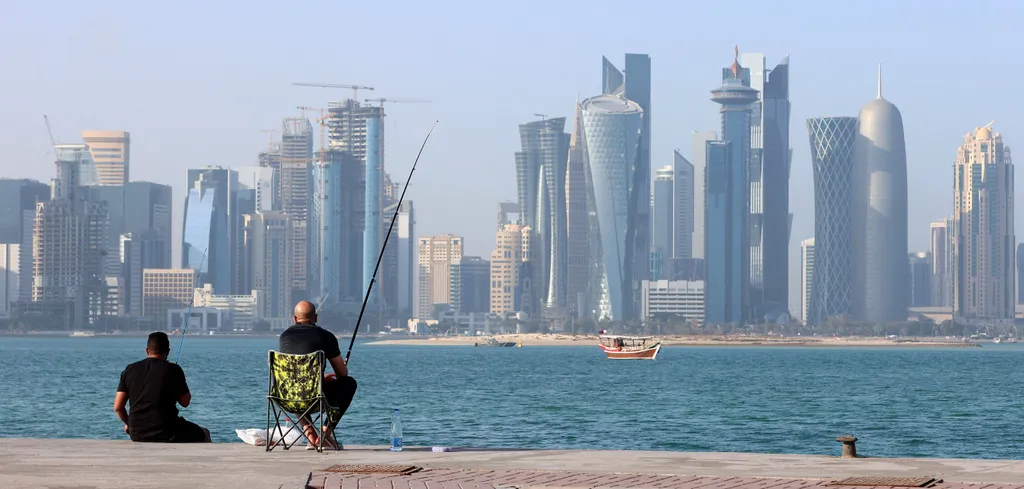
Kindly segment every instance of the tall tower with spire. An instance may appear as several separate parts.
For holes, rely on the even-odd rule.
[[[751,104],[759,100],[758,92],[742,83],[746,72],[738,62],[738,45],[734,51],[734,61],[722,86],[711,91],[711,100],[721,105],[721,141],[707,142],[706,151],[705,264],[706,268],[705,319],[707,324],[741,323],[750,320],[749,190]]]
[[[858,133],[854,146],[854,158],[851,177],[852,260],[851,265],[851,312],[855,320],[876,323],[905,321],[907,317],[909,268],[907,226],[907,172],[904,133],[901,113],[893,104],[882,97],[881,68],[879,65],[877,96],[861,109],[858,119]]]

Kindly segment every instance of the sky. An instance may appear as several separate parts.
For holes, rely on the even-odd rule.
[[[451,1],[183,1],[169,2],[38,0],[6,3],[0,16],[0,176],[48,181],[55,173],[43,116],[48,115],[58,142],[79,142],[82,129],[131,131],[131,178],[173,185],[176,236],[180,236],[186,168],[254,165],[273,128],[280,135],[281,118],[301,115],[296,106],[325,107],[328,101],[351,97],[351,91],[291,86],[294,81],[373,85],[374,92],[361,91],[359,97],[421,98],[432,102],[386,105],[385,167],[398,180],[403,180],[432,122],[440,121],[422,157],[407,197],[415,202],[417,235],[452,233],[465,237],[467,255],[488,256],[494,245],[498,201],[516,201],[513,153],[519,149],[518,124],[535,120],[534,113],[568,117],[569,132],[575,100],[600,93],[602,55],[622,68],[624,52],[649,54],[652,59],[652,167],[669,165],[675,147],[689,158],[691,131],[719,128],[718,106],[709,100],[709,91],[721,84],[721,68],[731,65],[734,44],[743,52],[764,52],[769,67],[790,55],[791,145],[793,151],[790,204],[794,217],[790,249],[790,303],[798,312],[799,242],[814,234],[813,186],[806,118],[855,115],[876,93],[876,65],[882,64],[885,97],[902,111],[906,136],[909,188],[909,251],[927,251],[929,222],[952,213],[952,170],[956,149],[967,132],[991,121],[1011,148],[1024,138],[1022,67],[1010,47],[1017,45],[1024,3],[991,0],[980,6],[960,1],[792,1],[668,2],[588,0],[489,2]]]

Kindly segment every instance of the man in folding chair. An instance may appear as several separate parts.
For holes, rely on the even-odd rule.
[[[324,436],[323,447],[331,449],[342,448],[334,438],[334,430],[337,423],[347,410],[357,389],[357,384],[354,378],[350,377],[345,360],[342,356],[337,338],[330,332],[318,326],[316,308],[311,302],[301,301],[295,306],[293,319],[295,324],[281,334],[279,340],[279,349],[281,353],[303,355],[322,350],[335,373],[325,373],[322,389],[329,405],[338,412],[323,426],[323,433],[316,433],[315,427],[309,419],[303,418],[299,420],[310,446],[318,445],[319,437]]]

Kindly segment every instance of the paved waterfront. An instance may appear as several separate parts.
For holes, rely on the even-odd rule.
[[[853,476],[936,477],[946,481],[937,488],[963,488],[965,483],[988,484],[987,489],[1024,488],[1024,461],[941,459],[844,459],[817,456],[623,451],[459,451],[444,453],[410,450],[398,454],[366,447],[351,447],[347,451],[319,454],[299,449],[266,453],[261,448],[240,444],[172,445],[138,444],[124,441],[0,438],[0,488],[42,487],[68,489],[105,488],[182,488],[195,489],[229,487],[266,488],[301,488],[311,472],[317,473],[335,464],[409,464],[429,469],[401,480],[386,476],[346,476],[346,487],[479,487],[483,488],[506,487],[647,487],[776,489],[821,486],[832,480]],[[407,484],[417,477],[422,484]]]

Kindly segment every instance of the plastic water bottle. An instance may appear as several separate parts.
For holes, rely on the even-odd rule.
[[[390,451],[394,452],[398,452],[402,451],[403,442],[402,431],[402,426],[399,409],[395,408],[392,413],[391,420]]]

